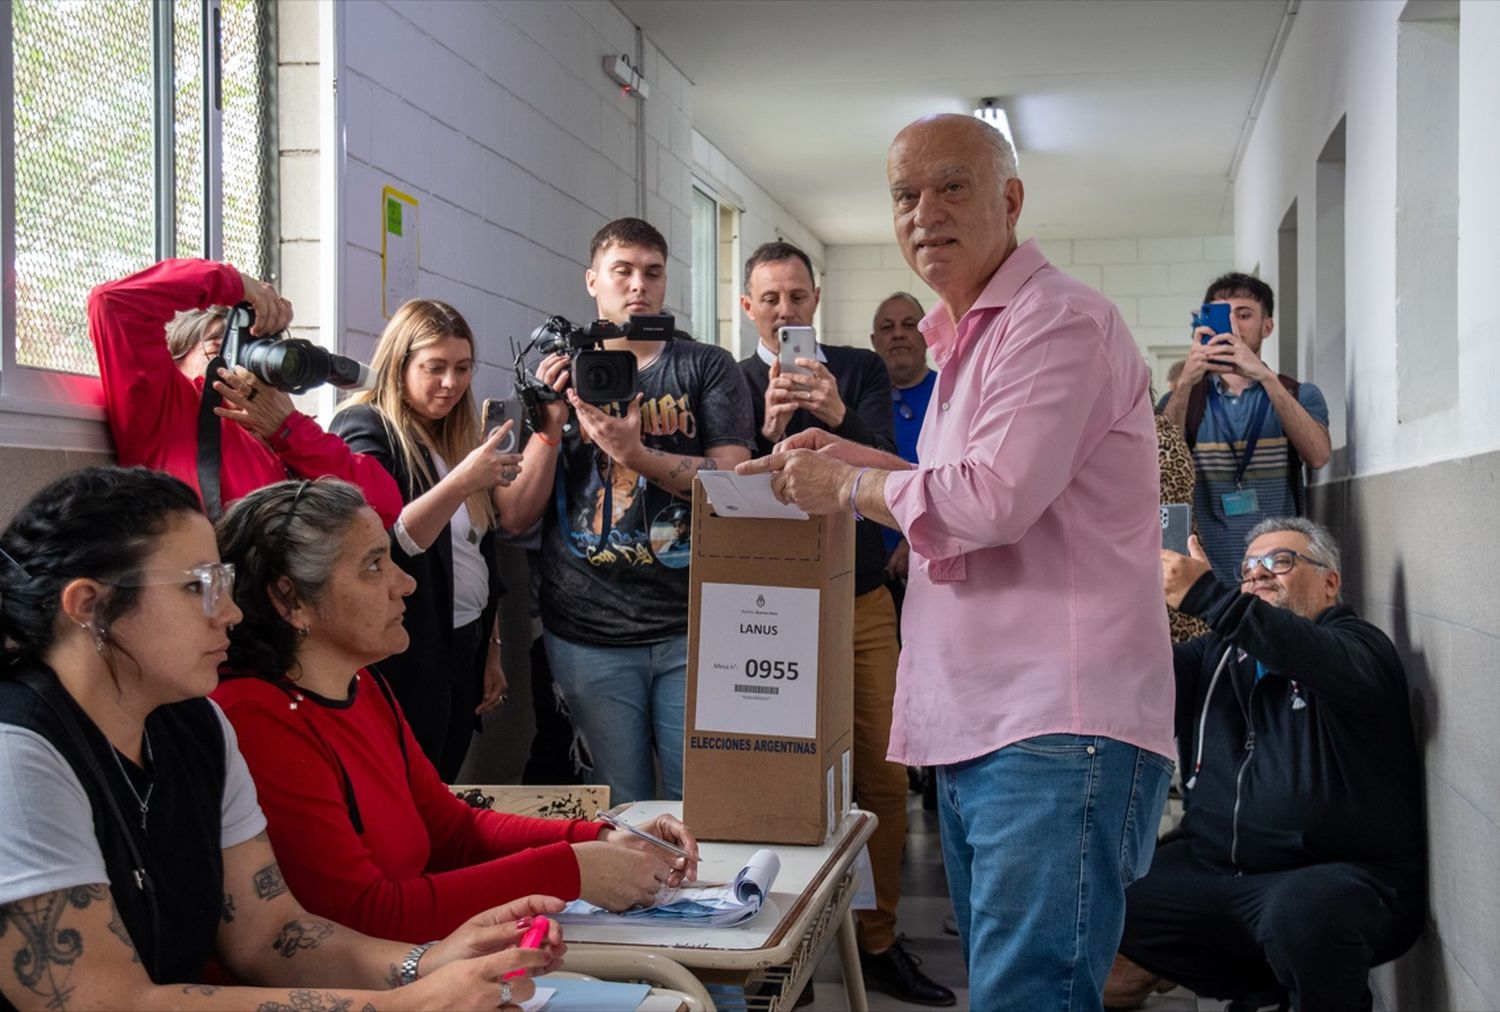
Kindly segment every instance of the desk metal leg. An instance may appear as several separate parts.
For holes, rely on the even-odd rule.
[[[848,1004],[850,1012],[869,1012],[868,1001],[863,981],[862,971],[856,937],[853,911],[846,909],[841,920],[837,933],[837,939]]]

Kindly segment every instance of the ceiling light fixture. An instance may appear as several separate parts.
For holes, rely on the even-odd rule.
[[[1015,150],[1016,145],[1005,109],[992,97],[987,97],[979,100],[979,104],[973,109],[973,115],[994,127],[1002,134]]]

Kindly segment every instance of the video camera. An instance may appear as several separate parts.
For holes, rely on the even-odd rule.
[[[346,389],[373,389],[373,374],[367,366],[355,360],[329,351],[305,339],[287,337],[283,334],[251,336],[249,332],[254,320],[254,312],[249,302],[242,302],[229,311],[220,353],[228,367],[242,366],[266,384],[287,393],[300,394],[325,383]]]
[[[604,320],[595,320],[586,327],[579,327],[562,316],[552,316],[532,333],[530,341],[515,359],[515,387],[535,430],[541,426],[540,405],[562,396],[532,376],[525,368],[525,356],[533,350],[544,355],[563,354],[570,358],[570,384],[584,402],[594,404],[629,401],[637,395],[635,354],[627,350],[609,351],[602,349],[603,341],[617,337],[646,341],[670,341],[675,331],[675,320],[672,314],[631,315],[628,324],[620,325]]]

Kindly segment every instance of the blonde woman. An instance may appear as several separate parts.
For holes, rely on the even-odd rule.
[[[407,650],[375,665],[392,687],[421,746],[445,782],[453,782],[464,759],[477,716],[497,706],[505,689],[497,624],[498,600],[504,590],[496,574],[494,541],[499,489],[509,484],[519,471],[520,455],[499,453],[497,447],[509,426],[484,435],[470,388],[475,362],[473,334],[463,317],[453,307],[433,299],[405,302],[386,326],[374,355],[375,389],[359,394],[334,417],[331,428],[354,450],[379,461],[397,482],[405,504],[392,530],[392,556],[416,581],[416,589],[407,602],[405,622],[411,641]]]

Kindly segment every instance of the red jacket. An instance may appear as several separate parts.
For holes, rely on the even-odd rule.
[[[179,372],[166,347],[165,326],[179,310],[234,304],[243,299],[243,283],[235,268],[208,260],[166,260],[131,276],[95,287],[89,298],[90,337],[94,343],[105,396],[106,411],[120,465],[141,465],[170,473],[197,489],[197,418],[204,380],[189,380]],[[351,451],[338,437],[323,431],[314,419],[294,411],[283,427],[267,444],[235,422],[221,420],[221,491],[225,505],[261,487],[294,476],[313,478],[329,474],[356,484],[388,528],[404,506],[394,479],[375,461]]]
[[[255,676],[226,679],[213,694],[234,727],[267,818],[270,838],[289,888],[306,910],[372,936],[417,943],[445,936],[469,918],[497,904],[538,892],[571,901],[579,896],[580,874],[571,843],[594,840],[606,828],[602,823],[525,817],[472,809],[448,791],[398,711],[393,710],[367,672],[356,676],[347,701],[329,701],[304,692],[295,700],[281,688]],[[405,741],[404,759],[397,735]]]

